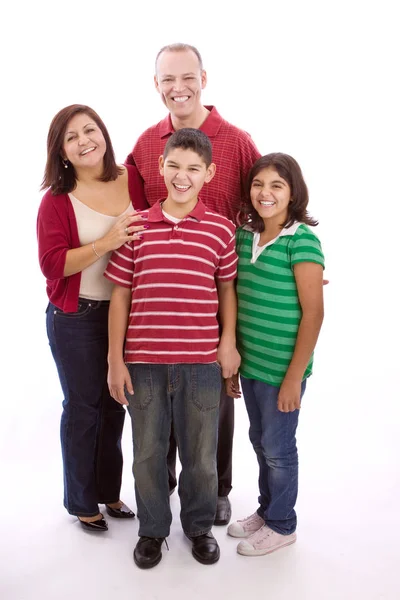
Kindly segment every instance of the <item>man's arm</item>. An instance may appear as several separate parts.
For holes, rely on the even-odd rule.
[[[221,326],[221,335],[217,355],[217,359],[221,366],[222,370],[222,374],[225,379],[231,377],[238,372],[241,359],[236,347],[236,331],[237,309],[237,300],[234,279],[226,282],[217,280],[217,286],[219,302],[219,314]]]
[[[133,395],[133,388],[129,372],[124,361],[124,345],[128,322],[131,303],[131,288],[115,285],[112,293],[109,311],[109,342],[108,361],[109,367],[107,380],[110,394],[116,401],[123,405],[128,405],[125,394],[125,385],[128,392]]]

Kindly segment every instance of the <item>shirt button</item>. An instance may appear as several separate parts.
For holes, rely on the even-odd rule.
[[[174,229],[177,230],[178,229],[178,225],[175,225]]]

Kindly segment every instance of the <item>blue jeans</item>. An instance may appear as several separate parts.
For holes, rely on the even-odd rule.
[[[109,302],[80,299],[77,313],[64,313],[52,304],[47,307],[47,332],[51,349],[57,368],[64,396],[61,423],[61,440],[64,476],[64,505],[70,514],[80,516],[95,516],[99,513],[98,504],[115,502],[119,500],[122,472],[122,463],[121,438],[126,410],[109,396],[107,383],[108,323]]]
[[[182,467],[178,487],[181,504],[181,522],[184,532],[190,536],[198,536],[210,531],[215,517],[217,498],[217,480],[216,457],[219,404],[222,379],[219,364],[128,364],[134,390],[133,396],[127,394],[132,425],[134,452],[133,470],[139,521],[139,536],[165,537],[169,535],[172,518],[170,507],[167,460],[171,427],[172,422]]]
[[[250,422],[249,434],[250,440],[256,453],[259,465],[259,506],[257,512],[271,529],[283,535],[288,535],[296,531],[297,519],[294,507],[296,502],[298,489],[298,456],[296,442],[296,431],[298,423],[299,409],[289,413],[280,412],[277,407],[279,388],[257,380],[249,379],[241,376],[241,385]],[[302,398],[306,387],[306,379],[301,384],[301,396]]]

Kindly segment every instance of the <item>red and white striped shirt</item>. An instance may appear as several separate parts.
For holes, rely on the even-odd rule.
[[[163,214],[160,202],[141,214],[147,216],[149,228],[145,231],[142,240],[127,243],[113,253],[104,275],[114,283],[132,289],[132,301],[125,346],[125,363],[156,363],[165,364],[188,363],[215,363],[220,330],[217,323],[218,297],[215,279],[230,281],[236,277],[235,228],[231,221],[210,210],[199,200],[193,211],[178,223],[173,223]]]
[[[233,125],[221,117],[214,106],[206,106],[210,113],[199,129],[209,137],[212,144],[212,151],[213,161],[216,165],[216,173],[212,180],[202,189],[201,198],[207,207],[230,219],[235,223],[239,211],[249,170],[260,155],[258,150],[249,134]],[[162,155],[167,141],[174,132],[170,114],[162,121],[146,130],[139,138],[132,151],[126,159],[126,164],[135,164],[143,180],[146,199],[150,207],[167,195],[164,180],[159,172],[158,159]]]

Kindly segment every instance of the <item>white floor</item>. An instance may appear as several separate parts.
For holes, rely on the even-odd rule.
[[[161,564],[149,572],[140,571],[133,563],[132,551],[137,538],[137,520],[126,522],[109,519],[110,530],[104,535],[95,536],[85,533],[74,518],[62,509],[61,468],[58,431],[60,409],[58,384],[43,334],[38,331],[36,345],[38,357],[19,374],[23,392],[16,397],[12,385],[3,404],[9,414],[3,424],[1,485],[2,489],[0,579],[0,597],[4,600],[127,599],[248,598],[251,593],[263,598],[307,600],[349,599],[376,600],[398,600],[400,596],[398,572],[400,555],[397,544],[400,522],[398,509],[400,486],[397,462],[400,455],[396,422],[385,411],[373,411],[374,382],[372,378],[354,394],[349,381],[343,381],[342,394],[329,381],[329,362],[319,364],[316,374],[310,381],[303,405],[298,437],[300,457],[300,492],[297,507],[299,524],[297,543],[270,556],[246,559],[235,552],[237,541],[227,536],[225,527],[213,529],[221,547],[221,560],[214,566],[202,566],[194,560],[179,525],[179,499],[176,493],[171,498],[174,520],[167,550],[164,546]],[[234,460],[234,488],[231,494],[234,517],[242,517],[254,511],[257,494],[256,460],[247,438],[247,417],[242,403],[237,400]],[[128,416],[124,436],[125,467],[122,498],[135,510],[130,464],[132,454]],[[323,355],[328,339],[323,335],[318,355]]]

